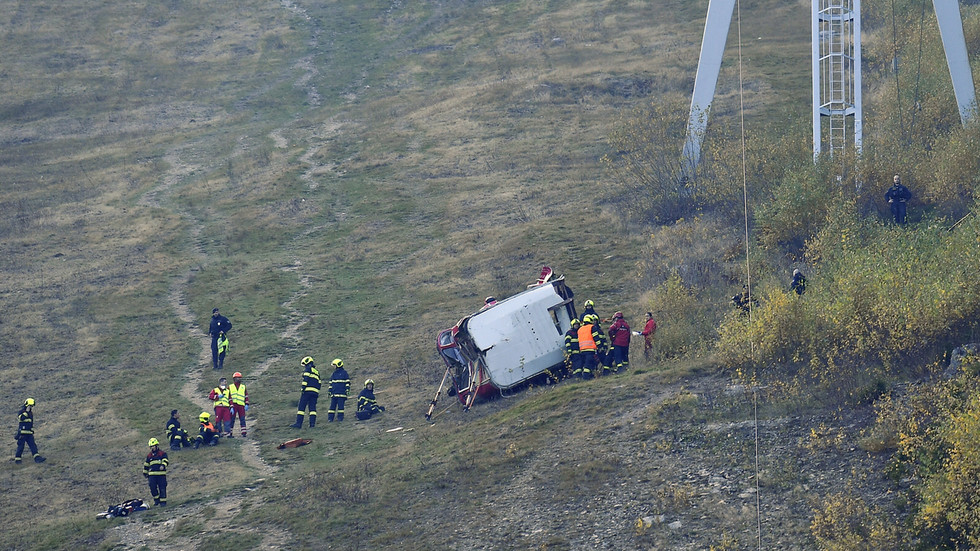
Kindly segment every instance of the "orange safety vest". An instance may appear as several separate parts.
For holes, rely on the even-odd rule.
[[[593,335],[593,328],[592,324],[583,324],[578,330],[578,343],[580,351],[595,351],[597,348]]]

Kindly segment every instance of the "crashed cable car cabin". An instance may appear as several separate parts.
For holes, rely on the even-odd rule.
[[[442,384],[450,376],[452,387],[466,410],[477,397],[489,397],[496,393],[511,389],[551,368],[563,363],[564,334],[571,326],[570,321],[576,317],[572,290],[565,285],[564,276],[550,281],[550,269],[546,268],[538,282],[523,292],[492,304],[462,319],[453,327],[438,333],[437,348],[448,368]]]

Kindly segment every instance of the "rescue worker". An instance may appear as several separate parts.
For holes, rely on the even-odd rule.
[[[652,312],[647,312],[645,325],[643,330],[640,334],[645,337],[644,348],[644,356],[645,360],[649,361],[653,345],[653,337],[657,329],[657,323],[653,316]]]
[[[577,330],[578,340],[579,354],[581,358],[581,366],[580,377],[586,380],[594,378],[597,368],[597,362],[596,358],[597,348],[597,344],[594,337],[594,330],[591,323],[592,315],[587,315]]]
[[[900,225],[906,225],[907,202],[911,199],[911,193],[909,189],[901,183],[900,175],[894,175],[893,180],[893,185],[886,191],[885,198],[890,207],[890,209],[896,223]]]
[[[223,377],[219,379],[218,386],[211,390],[209,394],[209,398],[213,403],[215,418],[216,428],[220,436],[233,437],[231,431],[231,392],[227,384],[227,379]]]
[[[202,444],[210,446],[216,446],[219,442],[219,433],[215,427],[211,422],[209,412],[202,412],[199,417],[200,424],[199,429],[199,433],[196,438],[194,445],[194,449],[198,449]]]
[[[220,314],[218,308],[212,309],[212,317],[210,322],[208,335],[211,337],[211,345],[213,369],[221,369],[224,363],[219,363],[218,338],[221,333],[227,333],[232,328],[232,324],[227,318]]]
[[[143,466],[143,475],[148,481],[149,486],[155,505],[160,506],[166,506],[167,498],[167,469],[169,462],[166,452],[162,451],[159,447],[159,441],[155,438],[151,438],[148,442],[150,450],[146,457]]]
[[[25,445],[29,448],[33,456],[35,463],[42,463],[47,459],[40,455],[34,438],[33,415],[32,409],[36,401],[32,398],[27,398],[19,412],[18,417],[18,428],[15,437],[17,441],[17,445],[14,460],[16,464],[22,463],[22,455]]]
[[[171,413],[171,417],[166,426],[166,434],[169,442],[169,446],[172,451],[179,451],[182,447],[188,447],[192,446],[192,441],[187,431],[181,427],[178,410],[174,409]]]
[[[229,347],[229,341],[226,333],[222,331],[219,334],[217,339],[218,361],[218,369],[223,369],[223,362]]]
[[[594,308],[594,301],[590,300],[585,300],[583,314],[581,318],[584,322],[586,318],[591,315],[595,315],[598,321],[599,317]]]
[[[309,428],[315,427],[317,414],[316,407],[321,386],[321,381],[319,372],[312,357],[307,356],[301,359],[301,365],[304,369],[302,376],[301,389],[301,397],[299,401],[298,406],[296,421],[292,426],[294,428],[302,428],[305,414],[307,407],[309,408]]]
[[[598,316],[594,314],[589,314],[586,317],[592,329],[592,335],[596,345],[596,369],[593,375],[598,376],[610,373],[611,358],[609,352],[609,342],[600,325]]]
[[[798,269],[794,269],[793,276],[790,287],[790,291],[795,291],[797,295],[801,295],[805,292],[806,288],[806,279],[802,272]]]
[[[237,416],[240,422],[241,430],[241,435],[243,438],[247,437],[247,432],[245,416],[249,406],[249,398],[246,386],[242,381],[242,374],[236,371],[233,375],[233,383],[229,385],[230,397],[230,423],[227,437],[233,438],[232,432],[234,428],[236,417]]]
[[[616,312],[613,317],[613,322],[609,329],[609,336],[612,346],[612,357],[610,363],[617,373],[623,371],[629,367],[629,360],[628,355],[630,342],[632,333],[629,325],[626,321],[622,312]]]
[[[328,413],[328,422],[333,422],[335,415],[338,422],[343,421],[344,415],[345,402],[349,395],[351,384],[349,376],[341,359],[337,358],[332,361],[332,366],[335,368],[331,376],[329,389],[329,393],[331,401]]]
[[[372,415],[386,411],[383,406],[379,406],[374,394],[374,388],[375,384],[372,379],[367,379],[364,384],[364,388],[359,394],[357,403],[356,416],[358,420],[368,420]]]
[[[583,358],[580,354],[578,335],[578,331],[581,326],[581,322],[577,319],[573,319],[569,330],[565,333],[564,340],[564,350],[569,372],[575,377],[582,377]]]

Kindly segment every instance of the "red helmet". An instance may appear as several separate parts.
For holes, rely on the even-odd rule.
[[[233,375],[233,378],[241,378],[242,376],[243,375],[239,372],[235,372]]]

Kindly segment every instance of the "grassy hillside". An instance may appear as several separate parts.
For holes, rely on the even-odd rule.
[[[35,397],[38,441],[48,463],[0,466],[3,549],[433,549],[454,547],[580,549],[751,547],[757,536],[753,394],[727,385],[716,366],[698,356],[710,344],[675,347],[692,353],[670,364],[636,361],[636,370],[619,377],[537,389],[463,413],[455,406],[430,425],[421,418],[443,371],[433,348],[434,335],[480,305],[485,296],[517,293],[547,263],[565,275],[579,298],[594,298],[601,313],[623,310],[635,326],[655,304],[650,297],[671,271],[723,251],[725,263],[737,262],[738,237],[728,226],[679,224],[650,237],[648,226],[625,220],[601,157],[610,151],[609,137],[635,109],[690,94],[707,1],[391,2],[90,2],[0,2],[0,182],[0,269],[5,283],[0,294],[1,397],[11,425],[25,396]],[[881,465],[812,426],[837,427],[849,423],[825,413],[764,407],[765,539],[780,548],[810,548],[810,494],[830,491],[842,472],[870,473]],[[215,305],[235,323],[224,374],[242,370],[251,393],[249,439],[172,455],[171,507],[112,522],[93,518],[110,503],[149,495],[139,471],[149,437],[160,437],[172,407],[191,425],[217,378],[210,367],[204,328]],[[808,110],[808,2],[761,1],[742,7],[743,65],[749,128],[804,119]],[[325,376],[332,357],[344,358],[356,387],[370,376],[387,411],[382,420],[292,431],[301,357],[314,355]],[[715,108],[720,129],[733,124],[738,102],[734,42],[731,38]],[[663,332],[694,323],[679,313],[698,299],[676,291]],[[311,446],[282,452],[274,446],[296,434],[314,438]],[[718,280],[710,300],[728,295],[730,280]]]

